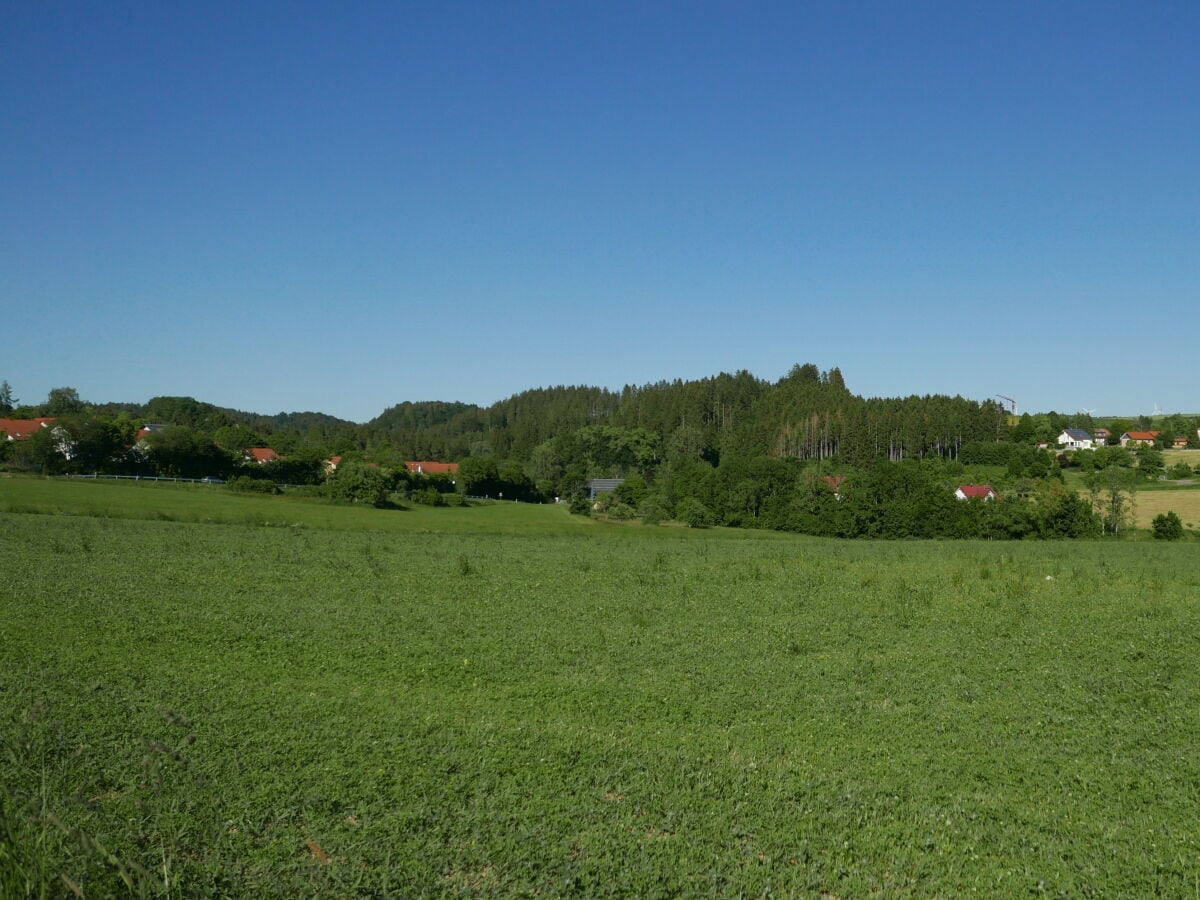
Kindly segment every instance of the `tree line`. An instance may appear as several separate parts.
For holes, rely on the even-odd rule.
[[[615,498],[616,513],[852,536],[939,536],[950,533],[1022,536],[1088,532],[1072,515],[1048,512],[1070,504],[1059,481],[1038,491],[1024,490],[982,511],[953,500],[953,483],[965,464],[1003,465],[1011,478],[1055,481],[1059,465],[1053,456],[1033,450],[1033,440],[1057,429],[1092,425],[1084,416],[1023,416],[1014,426],[998,403],[940,395],[865,399],[850,392],[840,372],[805,364],[772,383],[743,371],[690,381],[677,380],[615,389],[561,385],[525,391],[486,407],[454,402],[401,402],[363,425],[312,412],[268,416],[222,408],[187,397],[156,397],[144,404],[84,403],[73,388],[56,388],[42,405],[16,407],[6,383],[0,393],[13,416],[56,415],[58,428],[4,451],[46,471],[153,471],[159,474],[236,476],[318,486],[329,480],[324,460],[338,455],[361,482],[364,467],[387,473],[382,489],[421,494],[432,503],[452,492],[529,500],[579,497],[589,478],[624,477],[637,497]],[[405,460],[458,461],[460,475],[452,482],[418,483],[401,474]],[[240,452],[249,447],[272,447],[283,459],[260,467],[243,465]],[[148,421],[168,426],[131,445],[137,427]],[[840,473],[848,478],[837,498],[820,476]],[[1100,470],[1110,463],[1098,455],[1089,464]],[[1181,431],[1190,425],[1183,417],[1171,426]],[[66,434],[72,451],[62,453]]]

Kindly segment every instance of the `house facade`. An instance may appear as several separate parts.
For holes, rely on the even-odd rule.
[[[1080,429],[1066,429],[1057,437],[1057,442],[1063,449],[1072,450],[1088,450],[1093,449],[1095,443],[1091,435]]]
[[[1119,440],[1120,446],[1124,447],[1133,446],[1153,446],[1159,432],[1155,431],[1138,431],[1134,432],[1127,432],[1122,435]]]
[[[406,461],[405,466],[409,473],[427,475],[456,475],[459,467],[457,463],[447,463],[432,461]]]
[[[955,494],[956,499],[962,501],[977,499],[985,502],[997,499],[998,495],[990,485],[982,484],[984,485],[961,485],[956,489]]]

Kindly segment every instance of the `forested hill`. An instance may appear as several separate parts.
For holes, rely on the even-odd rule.
[[[486,408],[452,403],[402,403],[364,426],[365,445],[388,445],[410,458],[457,460],[471,455],[527,461],[550,442],[615,441],[637,445],[657,459],[674,455],[716,461],[725,454],[816,459],[838,456],[849,461],[934,454],[953,457],[963,442],[996,440],[1003,430],[1004,412],[992,401],[975,402],[958,397],[934,396],[868,400],[850,393],[838,368],[823,373],[811,364],[797,366],[775,384],[744,371],[691,381],[678,380],[612,390],[580,386],[545,387],[522,392]],[[618,429],[620,433],[604,433],[601,429]]]
[[[839,459],[851,465],[877,458],[955,457],[961,444],[1003,438],[1005,417],[997,403],[942,396],[872,399],[850,393],[838,368],[823,372],[810,364],[798,365],[774,383],[743,371],[690,381],[678,380],[614,389],[583,386],[558,386],[529,389],[487,407],[444,401],[398,403],[364,425],[316,412],[258,414],[223,408],[188,397],[159,396],[143,404],[86,404],[72,388],[55,389],[45,405],[16,409],[18,416],[96,414],[115,422],[123,435],[145,421],[180,426],[211,436],[223,449],[269,445],[285,456],[303,451],[306,456],[360,453],[379,460],[420,459],[451,461],[480,456],[531,464],[550,459],[587,460],[587,472],[620,475],[634,467],[644,471],[663,460],[705,460],[715,465],[725,458]]]

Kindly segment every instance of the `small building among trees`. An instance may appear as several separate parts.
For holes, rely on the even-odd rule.
[[[625,478],[598,478],[587,481],[588,496],[590,500],[595,500],[600,493],[611,493],[619,486],[624,483]]]
[[[955,492],[955,496],[957,500],[964,501],[972,499],[978,499],[986,502],[997,498],[998,496],[994,489],[989,485],[962,485],[957,488]]]

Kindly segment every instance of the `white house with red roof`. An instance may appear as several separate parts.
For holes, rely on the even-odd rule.
[[[982,484],[984,485],[961,485],[956,489],[955,494],[956,499],[962,501],[976,499],[984,501],[989,501],[998,498],[998,495],[990,485]]]

